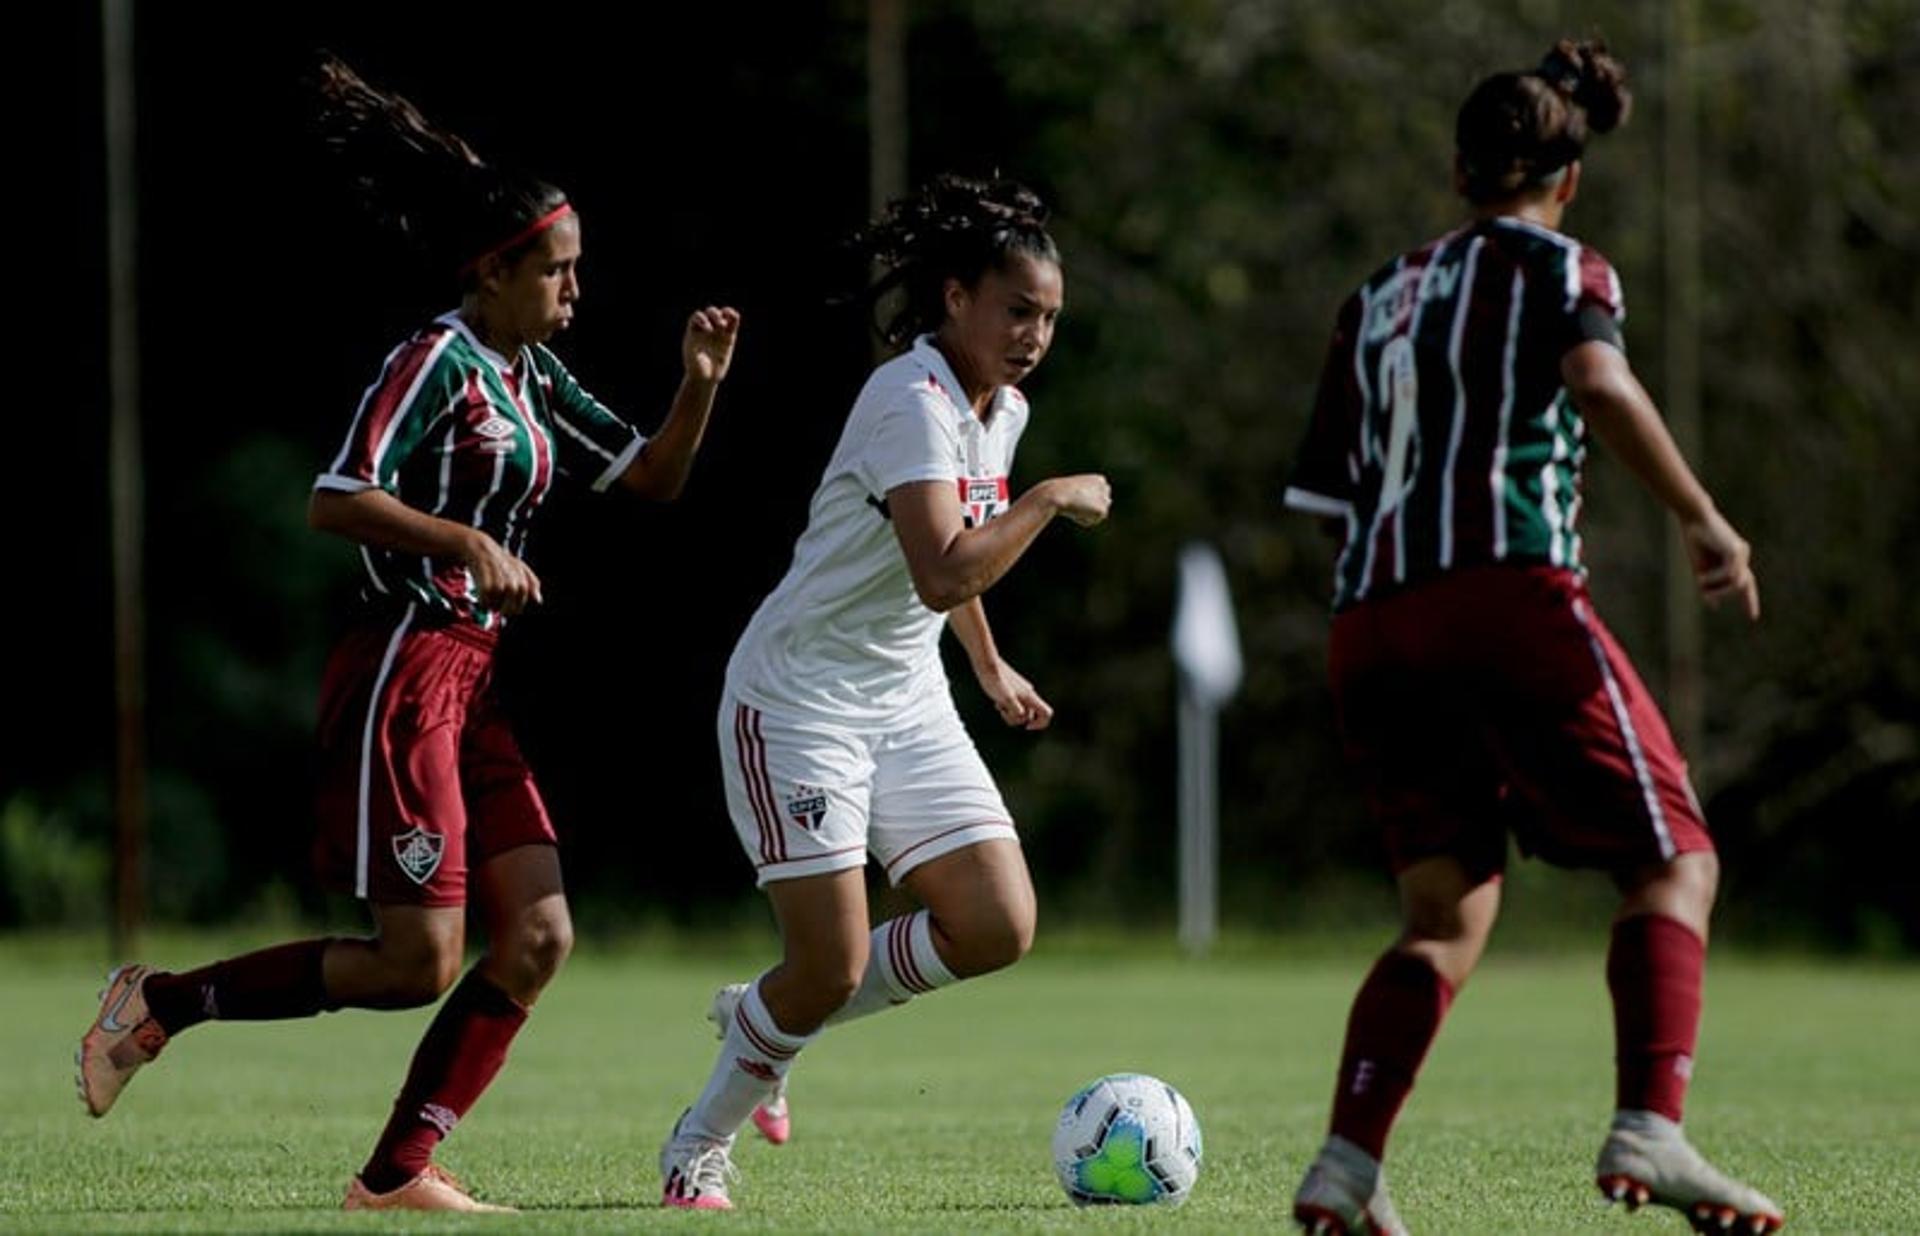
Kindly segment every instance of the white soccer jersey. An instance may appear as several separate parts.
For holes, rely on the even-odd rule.
[[[743,701],[775,715],[808,716],[854,728],[882,727],[949,693],[937,645],[945,617],[926,608],[915,591],[884,502],[889,489],[923,480],[954,484],[971,526],[996,516],[1009,502],[1008,478],[1015,449],[1029,414],[1025,398],[1013,387],[998,388],[985,421],[973,414],[951,369],[928,335],[920,337],[909,351],[877,368],[862,388],[811,502],[808,521],[787,574],[757,610],[729,660],[726,686]]]

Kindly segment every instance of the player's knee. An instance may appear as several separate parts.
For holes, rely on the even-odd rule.
[[[1461,901],[1441,899],[1430,902],[1413,902],[1406,906],[1404,916],[1405,938],[1447,950],[1466,949],[1477,951],[1484,944],[1492,926],[1492,918],[1464,912]]]
[[[1618,880],[1624,891],[1623,913],[1652,913],[1676,918],[1702,931],[1716,899],[1720,865],[1717,855],[1712,849],[1685,852],[1663,863],[1634,870]]]
[[[540,915],[524,924],[515,943],[519,966],[536,986],[543,986],[553,978],[570,955],[575,940],[570,918],[563,910],[557,913]]]
[[[863,980],[867,957],[864,950],[834,950],[828,955],[789,957],[782,966],[791,977],[789,1002],[796,1006],[794,1011],[809,1018],[816,1016],[823,1019],[850,1002]]]
[[[957,954],[947,962],[956,977],[965,978],[980,975],[1010,966],[1025,956],[1030,949],[1034,938],[1035,920],[1031,905],[980,916],[947,935]]]
[[[423,945],[412,948],[382,950],[388,1007],[398,1008],[418,1007],[433,1003],[453,985],[461,971],[463,959],[460,949],[436,945]]]

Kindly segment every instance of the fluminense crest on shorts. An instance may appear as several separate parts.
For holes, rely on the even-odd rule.
[[[824,789],[801,784],[795,786],[795,796],[788,801],[787,810],[789,815],[800,828],[816,831],[822,824],[827,807],[827,798]]]
[[[392,838],[393,853],[400,868],[414,883],[423,885],[439,867],[444,853],[445,840],[443,835],[416,827]]]

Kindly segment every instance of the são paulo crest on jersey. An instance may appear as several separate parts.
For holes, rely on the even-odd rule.
[[[980,525],[993,518],[1003,510],[1009,501],[1009,481],[1005,476],[993,477],[962,477],[958,482],[959,495],[963,508],[965,525],[970,528]]]

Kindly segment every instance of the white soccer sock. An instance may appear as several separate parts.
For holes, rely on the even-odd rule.
[[[859,987],[847,1004],[828,1017],[826,1025],[836,1025],[903,1004],[915,995],[924,994],[958,981],[935,950],[929,911],[921,910],[889,920],[872,930],[869,959]]]
[[[779,1028],[762,1001],[758,979],[746,989],[726,1030],[720,1051],[707,1086],[680,1126],[683,1132],[715,1140],[730,1140],[757,1106],[771,1097],[798,1052],[813,1036],[794,1036]]]

